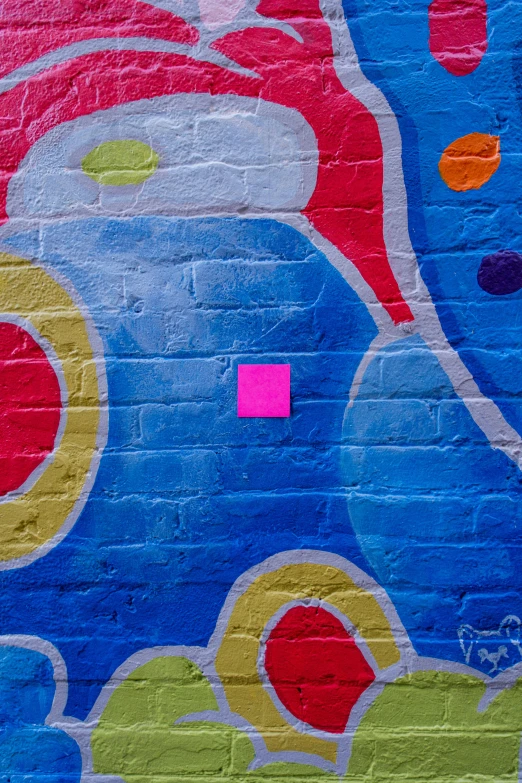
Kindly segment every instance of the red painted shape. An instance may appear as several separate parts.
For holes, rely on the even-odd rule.
[[[321,13],[319,0],[262,0],[257,9],[259,13],[290,22],[303,40],[302,44],[283,32],[272,28],[251,28],[229,34],[212,46],[237,62],[255,71],[263,77],[265,84],[261,92],[261,97],[298,110],[313,128],[318,141],[319,157],[317,185],[304,213],[318,231],[355,264],[395,323],[413,320],[413,316],[401,293],[389,263],[383,232],[383,151],[377,121],[359,100],[343,87],[335,71],[330,28]]]
[[[15,324],[2,322],[0,328],[0,497],[20,487],[53,449],[60,421],[61,405],[60,389],[57,377],[45,353],[28,332]]]
[[[433,0],[429,7],[429,21],[430,33],[429,44],[432,55],[447,71],[456,76],[463,76],[467,75],[476,69],[480,63],[487,49],[487,0]]]
[[[197,29],[180,18],[164,10],[138,0],[42,0],[6,0],[0,5],[0,77],[29,62],[37,59],[47,53],[79,41],[100,38],[148,37],[186,44],[194,44],[200,39]]]
[[[318,142],[319,160],[316,189],[303,212],[318,231],[355,265],[395,323],[414,320],[411,310],[403,298],[389,262],[383,234],[383,150],[376,120],[360,101],[343,87],[335,71],[330,28],[321,15],[318,0],[264,0],[257,9],[262,13],[290,20],[303,42],[275,28],[249,28],[229,34],[213,44],[215,48],[258,74],[259,78],[249,77],[207,62],[176,54],[125,51],[97,53],[76,58],[29,79],[0,97],[0,223],[7,220],[6,205],[8,181],[34,142],[56,125],[96,111],[139,99],[182,93],[232,94],[259,98],[298,110],[313,128]]]
[[[360,696],[375,679],[375,675],[350,634],[333,614],[319,607],[296,606],[287,612],[272,631],[266,643],[265,668],[272,686],[283,705],[296,717],[314,728],[338,734],[345,730],[350,713]]]

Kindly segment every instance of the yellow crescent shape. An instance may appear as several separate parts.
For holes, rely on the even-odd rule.
[[[258,577],[237,600],[228,621],[216,658],[216,669],[222,683],[231,709],[248,720],[262,735],[269,751],[298,751],[317,754],[330,761],[336,761],[337,743],[310,734],[300,733],[290,726],[274,705],[259,676],[257,664],[262,635],[269,621],[282,607],[291,602],[308,598],[323,600],[337,609],[349,619],[368,646],[379,668],[386,668],[400,660],[400,654],[389,621],[374,595],[359,585],[341,569],[332,566],[309,563],[287,565]]]
[[[97,444],[100,422],[100,388],[94,352],[90,341],[84,316],[67,291],[43,269],[32,262],[0,252],[0,313],[12,315],[25,320],[51,345],[61,365],[67,393],[66,421],[62,436],[46,468],[28,491],[12,498],[8,495],[0,505],[0,568],[20,567],[44,554],[63,537],[75,520],[84,487],[95,466],[99,444]]]

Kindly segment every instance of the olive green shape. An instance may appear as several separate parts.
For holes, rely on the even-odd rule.
[[[161,657],[150,662],[134,671],[113,693],[91,737],[94,772],[119,776],[128,783],[187,783],[187,779],[194,778],[207,783],[222,783],[227,776],[236,779],[238,775],[244,775],[254,758],[254,748],[247,735],[233,727],[208,721],[176,722],[180,718],[191,713],[218,709],[217,703],[209,683],[194,663],[182,657]]]
[[[140,184],[153,175],[158,166],[159,156],[150,146],[142,142],[135,140],[126,139],[105,142],[96,147],[82,159],[82,169],[85,174],[100,184],[105,185],[119,186]]]
[[[247,733],[225,724],[210,720],[176,723],[180,718],[196,712],[217,710],[218,706],[209,682],[193,662],[183,657],[170,656],[155,659],[137,669],[114,690],[91,737],[94,772],[118,776],[128,783],[317,783],[339,783],[336,776],[310,765],[279,762],[249,771],[249,767],[255,759],[254,747]]]
[[[496,697],[484,712],[478,712],[479,703],[485,692],[485,684],[476,677],[446,672],[426,671],[412,674],[387,685],[363,718],[355,734],[346,780],[353,783],[484,783],[517,783],[522,725],[522,680]]]
[[[275,762],[249,772],[242,781],[242,783],[314,783],[317,781],[320,783],[339,783],[339,778],[334,774],[311,765],[289,762]]]

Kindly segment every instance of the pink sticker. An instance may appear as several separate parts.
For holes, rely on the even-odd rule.
[[[290,364],[250,364],[248,365],[238,365],[238,417],[290,417]]]

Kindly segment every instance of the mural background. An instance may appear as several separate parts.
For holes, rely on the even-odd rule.
[[[518,780],[520,763],[521,584],[519,528],[522,454],[520,407],[522,248],[519,241],[520,5],[492,0],[372,1],[301,0],[144,2],[133,0],[52,3],[8,0],[0,10],[0,221],[0,416],[2,424],[0,495],[0,768],[2,779],[76,781],[109,776],[114,781],[345,777],[355,780]],[[254,379],[243,392],[237,382],[244,365],[263,365],[267,387]],[[289,365],[290,390],[276,381],[272,365]]]

